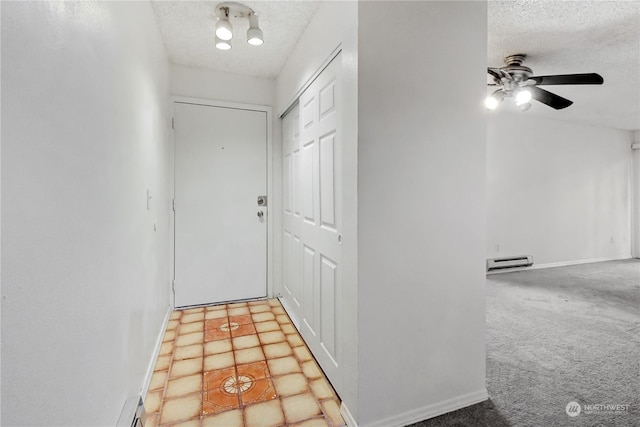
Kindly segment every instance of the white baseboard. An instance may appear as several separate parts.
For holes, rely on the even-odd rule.
[[[342,402],[340,408],[340,412],[347,426],[348,427],[358,427],[357,423],[356,423],[355,419],[349,410],[344,402]]]
[[[153,373],[162,344],[163,339],[171,314],[173,310],[171,306],[168,306],[166,314],[158,335],[152,357],[148,366],[144,381],[141,390],[140,395],[144,401],[148,390]]]
[[[612,261],[616,261],[628,259],[632,257],[626,257],[620,258],[617,257],[613,258],[598,258],[568,261],[553,263],[535,264],[528,267],[493,270],[486,273],[488,275],[510,273],[513,272],[530,270],[551,268],[584,264],[601,262]]]
[[[369,427],[401,427],[424,420],[431,418],[482,402],[488,399],[487,389],[483,389],[423,407],[380,420],[366,426]]]

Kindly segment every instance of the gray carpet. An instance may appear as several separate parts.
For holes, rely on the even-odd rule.
[[[626,260],[490,275],[487,279],[487,388],[491,400],[470,407],[411,425],[414,427],[467,426],[621,426],[640,426],[640,259]],[[608,404],[630,405],[628,410],[585,413],[588,405],[604,405]],[[570,418],[565,411],[567,404],[573,401],[581,404],[582,413]]]

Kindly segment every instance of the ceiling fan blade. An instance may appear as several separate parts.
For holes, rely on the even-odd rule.
[[[586,73],[584,74],[551,75],[547,76],[533,76],[528,79],[533,80],[539,85],[587,85],[591,84],[596,85],[603,84],[604,80],[598,73]]]
[[[496,83],[500,82],[500,76],[497,72],[490,68],[488,68],[487,71],[489,75],[491,75]]]
[[[565,108],[574,103],[569,100],[558,95],[554,94],[536,86],[532,86],[527,89],[531,91],[532,98],[537,100],[557,110]]]

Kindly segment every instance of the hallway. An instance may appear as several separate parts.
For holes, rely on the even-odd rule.
[[[243,426],[260,427],[275,426],[337,427],[345,425],[339,410],[340,402],[278,300],[272,299],[219,305],[174,311],[168,323],[145,403],[146,417],[145,427],[166,426],[196,427],[223,426],[228,427]]]

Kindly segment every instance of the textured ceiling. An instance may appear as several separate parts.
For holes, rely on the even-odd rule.
[[[572,100],[574,104],[563,110],[555,110],[536,102],[526,114],[535,114],[557,119],[587,123],[620,129],[631,130],[640,129],[640,1],[570,1],[530,0],[490,1],[488,5],[488,65],[493,66],[502,66],[504,56],[521,52],[528,55],[524,65],[533,69],[535,75],[564,74],[597,72],[604,77],[603,86],[544,86],[545,89]]]
[[[605,83],[601,86],[545,86],[544,88],[575,102],[570,107],[557,111],[535,101],[527,114],[539,115],[557,119],[580,122],[627,130],[640,130],[640,0],[605,1],[529,0],[488,1],[488,66],[503,66],[503,58],[509,54],[524,53],[528,55],[525,65],[533,69],[535,75],[582,73],[597,72],[603,76]],[[268,78],[275,78],[318,7],[319,1],[279,1],[263,0],[243,2],[258,13],[266,42],[257,48],[246,43],[247,20],[233,21],[235,35],[231,51],[219,51],[214,46],[215,7],[219,1],[163,1],[153,0],[152,4],[172,62],[177,64]],[[504,102],[500,109],[511,110]]]
[[[231,51],[221,51],[214,47],[214,31],[216,19],[215,6],[223,1],[163,1],[153,0],[152,5],[167,49],[172,62],[176,64],[267,78],[275,78],[318,7],[319,1],[242,1],[242,3],[251,8],[258,14],[260,27],[263,31],[265,43],[261,46],[251,46],[246,41],[246,33],[249,27],[247,19],[231,19],[234,31]]]

